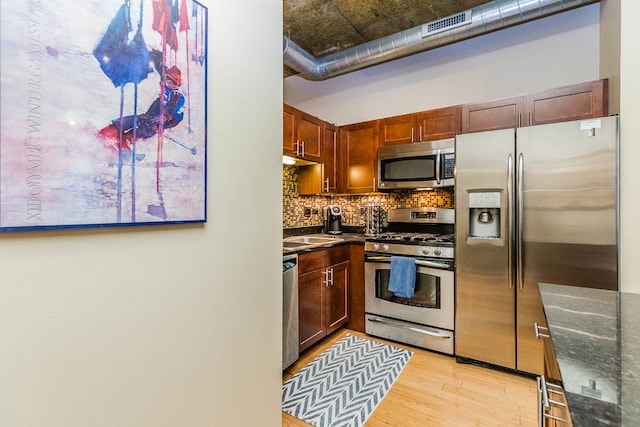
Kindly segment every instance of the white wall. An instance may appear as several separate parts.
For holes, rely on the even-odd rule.
[[[640,181],[640,169],[637,161],[640,157],[640,140],[638,136],[637,119],[640,115],[640,56],[638,52],[638,40],[640,40],[640,27],[637,22],[637,18],[640,14],[640,2],[633,0],[620,0],[621,9],[620,86],[620,115],[621,131],[620,180],[621,196],[620,213],[621,217],[620,238],[621,266],[620,270],[621,290],[628,292],[640,293],[640,264],[638,260],[640,256],[640,200],[638,189]]]
[[[284,84],[284,98],[285,102],[328,121],[339,125],[441,107],[522,94],[599,78],[599,5],[595,4],[497,32],[320,82],[308,81],[296,76],[286,78]]]
[[[0,425],[8,427],[68,427],[133,426],[138,427],[281,426],[280,398],[281,382],[281,197],[282,3],[275,0],[240,0],[228,2],[204,1],[209,10],[208,223],[204,225],[16,233],[0,234]]]

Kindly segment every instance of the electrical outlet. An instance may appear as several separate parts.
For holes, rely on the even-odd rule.
[[[312,209],[309,207],[304,207],[304,216],[306,217],[310,217],[312,212]]]

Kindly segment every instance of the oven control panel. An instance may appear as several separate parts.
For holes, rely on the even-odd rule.
[[[441,258],[454,258],[454,248],[452,247],[421,245],[409,245],[389,243],[373,242],[365,242],[365,252],[372,252],[383,253],[391,255],[410,256],[434,257]]]

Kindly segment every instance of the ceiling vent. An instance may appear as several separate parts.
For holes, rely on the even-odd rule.
[[[454,15],[432,22],[422,25],[422,31],[421,35],[423,38],[443,31],[470,24],[471,22],[471,10],[468,10],[455,15]]]

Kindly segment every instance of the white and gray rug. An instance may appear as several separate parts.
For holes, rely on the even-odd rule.
[[[317,427],[359,427],[363,425],[389,390],[412,355],[410,351],[350,335],[346,335],[283,384],[282,391],[283,410],[293,416]]]

